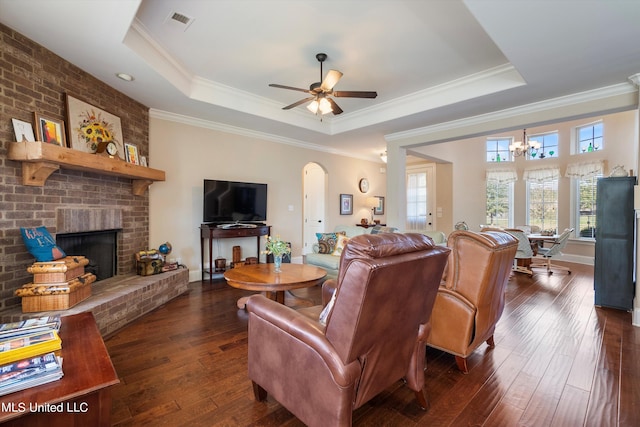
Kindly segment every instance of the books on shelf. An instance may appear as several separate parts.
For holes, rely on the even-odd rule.
[[[45,354],[30,358],[25,359],[8,364],[0,366],[0,396],[57,380],[63,377],[62,364],[62,358],[58,357],[52,351]]]

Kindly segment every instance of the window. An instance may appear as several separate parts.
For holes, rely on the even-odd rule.
[[[412,172],[408,171],[406,176],[407,200],[407,230],[413,230],[426,229],[427,221],[427,173],[423,171],[416,171]]]
[[[595,239],[595,223],[597,192],[597,179],[603,175],[593,176],[575,180],[577,189],[576,193],[577,197],[576,205],[578,205],[576,223],[579,237],[584,238],[590,238]]]
[[[496,138],[492,139],[488,139],[486,142],[486,162],[497,162],[510,161],[512,160],[510,155],[509,146],[512,142],[510,138]]]
[[[582,238],[595,239],[595,223],[597,192],[597,182],[598,178],[603,176],[603,161],[595,161],[593,162],[568,164],[565,176],[573,179],[573,189],[572,206],[573,218],[572,225],[576,230],[576,236]]]
[[[582,126],[576,128],[577,140],[577,147],[578,153],[586,153],[595,151],[603,147],[603,123],[601,122]]]
[[[510,227],[513,223],[513,205],[514,183],[517,179],[517,174],[515,169],[491,169],[486,171],[486,220],[484,224],[502,227]]]
[[[486,186],[486,224],[499,227],[507,228],[511,227],[512,222],[514,183],[502,183],[495,181],[487,181]]]
[[[525,170],[524,174],[524,178],[527,183],[527,224],[539,226],[541,230],[545,230],[552,229],[557,231],[558,223],[558,180],[560,176],[559,169],[553,168],[545,168],[547,169]]]
[[[537,150],[530,153],[529,159],[541,159],[554,157],[558,157],[558,132],[554,132],[550,133],[533,135],[528,136],[528,142],[536,141],[540,144],[540,148]]]
[[[558,180],[553,180],[540,183],[536,182],[528,182],[528,225],[538,225],[541,230],[545,230],[552,229],[557,231],[557,214],[558,198],[557,196]]]

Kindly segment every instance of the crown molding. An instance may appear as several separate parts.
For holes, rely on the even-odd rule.
[[[192,117],[155,109],[150,109],[149,114],[150,118],[159,119],[212,130],[222,132],[283,144],[299,148],[307,149],[362,160],[371,161],[371,157],[362,156],[358,156],[345,151],[303,141],[284,137],[277,135],[229,125],[217,122]]]
[[[475,126],[496,121],[512,119],[518,117],[539,113],[554,109],[575,106],[586,103],[623,95],[635,94],[637,90],[632,84],[628,82],[582,92],[498,111],[452,121],[385,135],[386,142],[412,140],[438,133],[465,127]]]
[[[182,93],[189,97],[191,89],[191,83],[194,77],[192,73],[180,63],[173,58],[162,46],[155,41],[142,22],[135,18],[132,23],[123,40],[123,44],[129,48],[148,63],[153,69],[161,75]]]
[[[525,85],[526,83],[522,77],[511,64],[504,64],[499,66],[457,79],[429,88],[387,101],[383,103],[353,112],[344,117],[334,118],[333,127],[333,134],[344,132],[376,124],[382,122],[426,111],[448,105]]]
[[[196,75],[177,61],[159,44],[155,41],[143,23],[135,18],[124,40],[124,44],[134,51],[174,86],[186,96],[195,100],[268,119],[328,135],[335,135],[447,105],[485,95],[524,85],[524,80],[511,64],[506,64],[461,78],[366,108],[336,116],[329,115],[320,122],[316,116],[303,109],[282,110],[281,103],[229,86]]]

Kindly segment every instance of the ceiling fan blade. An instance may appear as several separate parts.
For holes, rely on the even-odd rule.
[[[336,97],[343,97],[364,98],[376,98],[377,96],[377,92],[373,91],[335,91],[331,94]]]
[[[287,106],[283,107],[283,110],[286,110],[294,108],[298,106],[307,102],[309,102],[315,99],[315,96],[312,96],[298,101],[294,103]]]
[[[335,85],[339,81],[343,74],[339,71],[335,70],[329,70],[321,85],[321,89],[326,92],[331,90]]]
[[[270,87],[272,87],[284,89],[299,91],[307,93],[312,93],[309,89],[305,89],[288,86],[276,84],[269,84]]]
[[[328,97],[326,99],[328,100],[332,108],[332,111],[334,115],[337,115],[342,113],[343,111],[337,104],[334,100]]]

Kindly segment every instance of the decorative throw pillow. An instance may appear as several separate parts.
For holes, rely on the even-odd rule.
[[[29,252],[36,258],[37,262],[47,262],[66,257],[66,253],[56,245],[55,240],[44,226],[40,227],[28,228],[21,227],[21,233],[25,244]]]
[[[342,232],[338,233],[315,233],[318,240],[319,252],[321,254],[331,254],[334,250],[338,238],[338,234],[345,234]]]
[[[378,226],[374,226],[371,231],[371,234],[390,233],[394,232],[397,229],[394,227]]]
[[[337,241],[333,251],[331,254],[335,256],[341,256],[341,254],[346,244],[349,240],[349,236],[348,238],[345,234],[338,234],[337,237]]]

